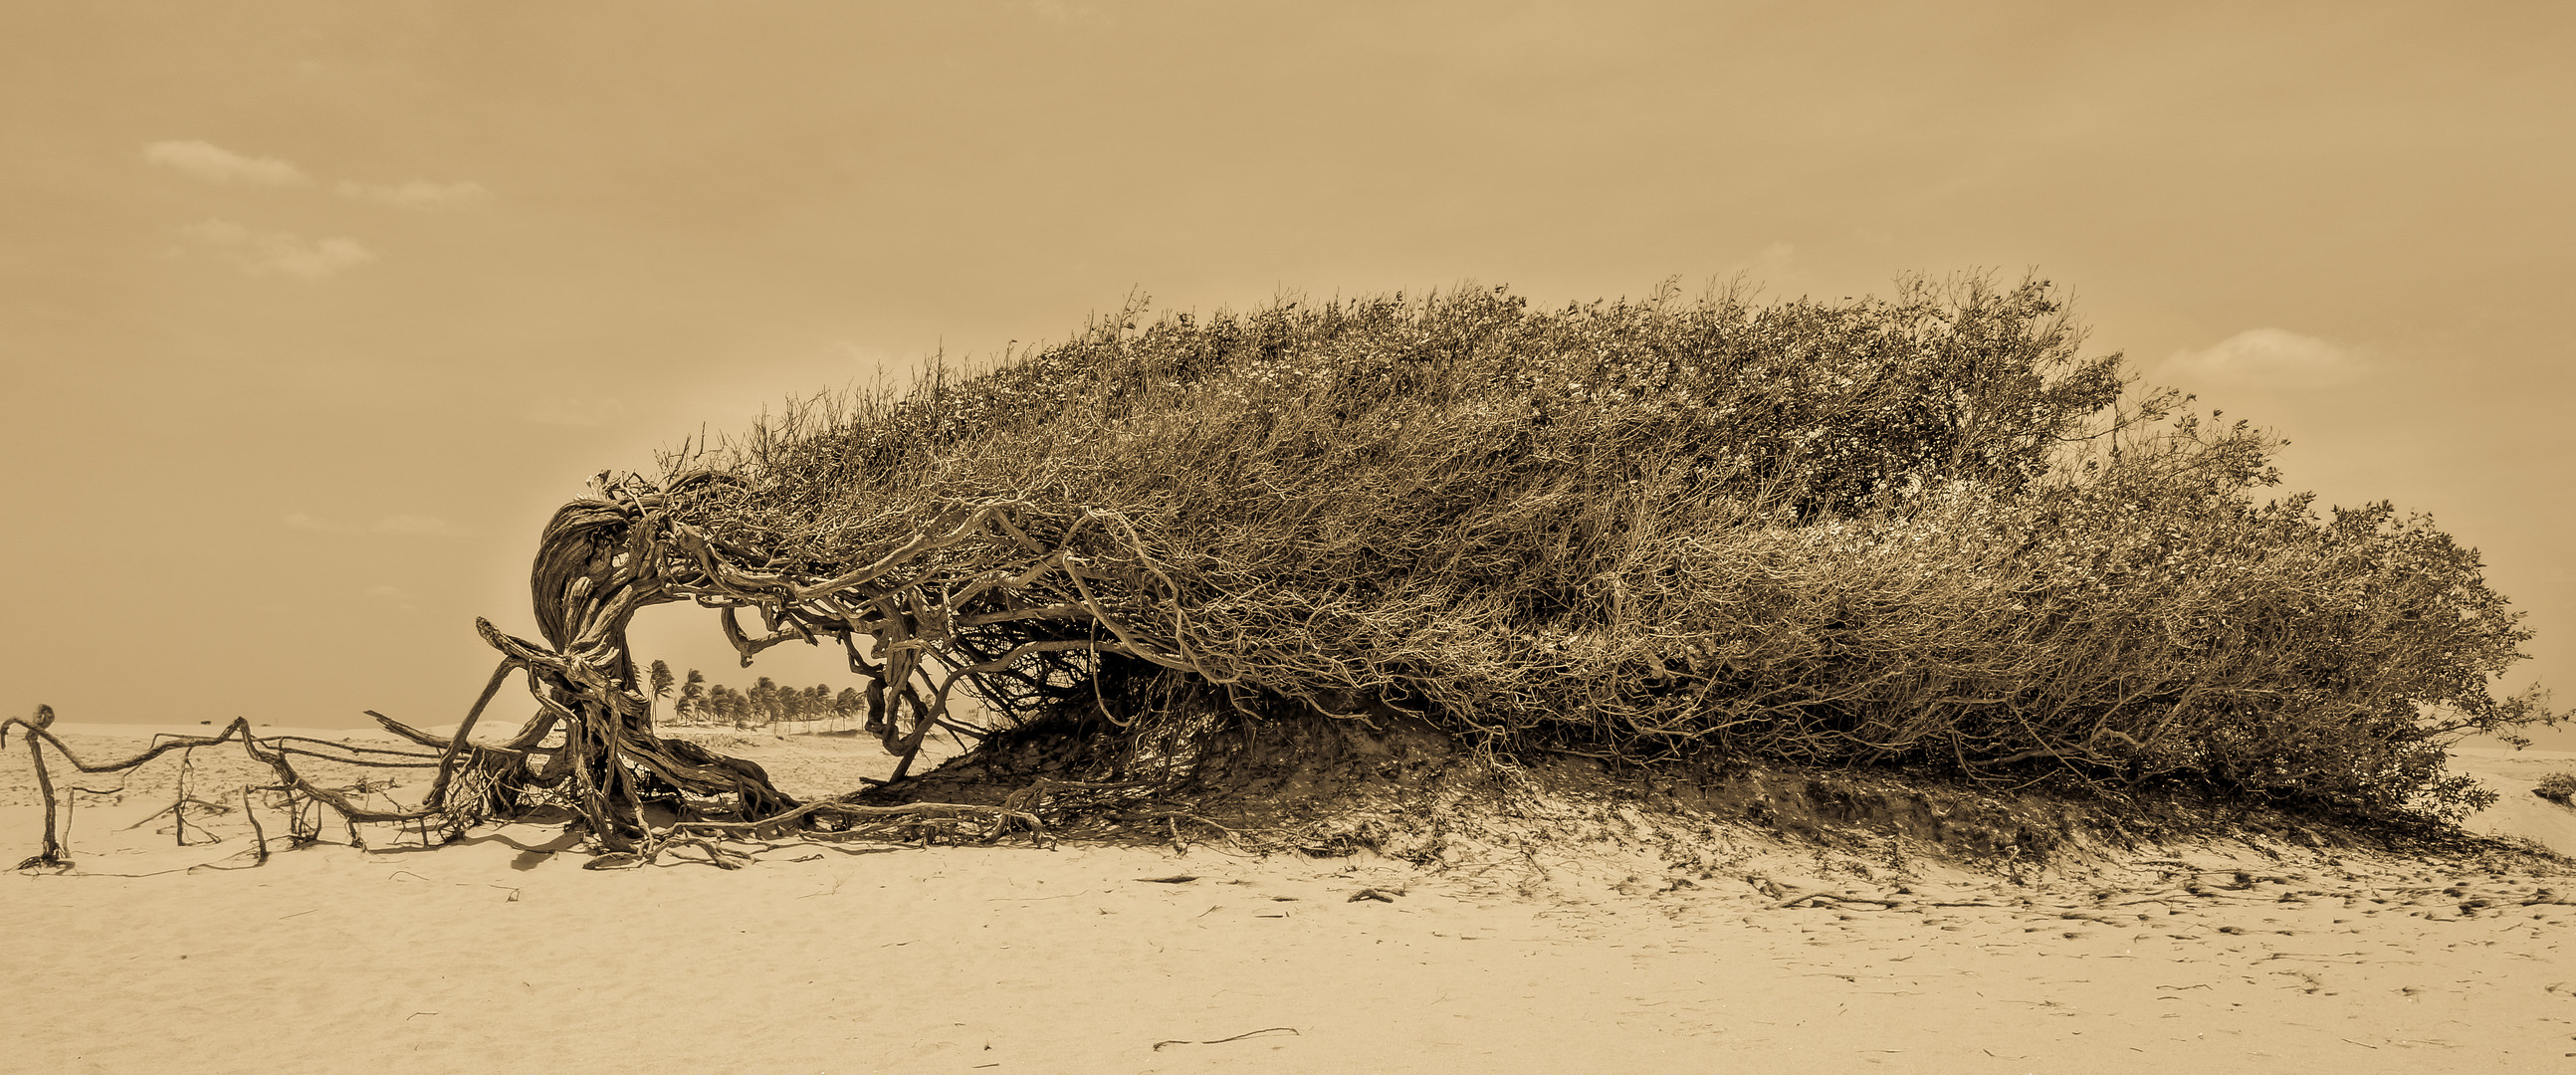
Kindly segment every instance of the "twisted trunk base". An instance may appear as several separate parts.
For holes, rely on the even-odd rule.
[[[948,698],[962,679],[1035,697],[1050,690],[1050,674],[1014,671],[1023,660],[1067,662],[1108,653],[1136,653],[1127,631],[1101,612],[1064,547],[1047,552],[1011,522],[1009,504],[987,504],[904,542],[875,564],[825,578],[787,578],[755,551],[736,547],[669,517],[670,496],[694,482],[733,480],[705,474],[679,480],[669,492],[629,478],[601,482],[602,496],[559,508],[541,533],[529,580],[541,641],[512,636],[478,618],[475,629],[502,659],[455,733],[440,737],[370,710],[383,726],[421,750],[387,750],[255,735],[242,719],[215,736],[173,737],[130,759],[94,764],[75,757],[46,729],[52,713],[0,722],[0,744],[11,729],[23,728],[49,814],[44,845],[24,866],[63,866],[67,854],[51,823],[57,805],[41,741],[83,773],[126,771],[171,750],[233,742],[280,775],[274,790],[328,807],[352,823],[415,824],[426,841],[435,827],[452,838],[472,824],[560,806],[603,852],[642,862],[668,847],[697,845],[722,866],[731,864],[713,840],[739,834],[855,830],[921,818],[986,820],[997,834],[1010,824],[1038,829],[1034,815],[1007,807],[945,804],[861,805],[851,795],[807,804],[780,790],[758,764],[655,733],[649,699],[641,692],[626,633],[634,614],[647,606],[689,600],[716,611],[747,667],[758,651],[783,642],[835,636],[868,684],[869,726],[880,728],[901,780],[931,730],[983,734],[946,718]],[[316,752],[315,746],[369,756],[358,764],[436,769],[427,794],[417,808],[377,809],[297,775],[291,755],[352,759]],[[1040,555],[1026,573],[986,572],[970,590],[932,589],[897,571],[941,550],[980,540]],[[510,739],[497,743],[475,742],[473,731],[494,698],[513,675],[521,675],[537,710]],[[959,643],[960,615],[970,607],[1003,634],[1000,648],[988,651]],[[1041,620],[1081,624],[1085,640],[1009,634]],[[995,595],[1044,584],[1066,591],[1039,601]],[[758,611],[766,633],[752,639],[734,617],[744,607]],[[874,641],[874,661],[858,653],[860,638]],[[944,678],[934,675],[933,652],[949,665]]]

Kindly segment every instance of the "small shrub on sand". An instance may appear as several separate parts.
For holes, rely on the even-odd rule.
[[[2562,805],[2576,806],[2576,773],[2561,772],[2544,776],[2535,784],[2534,793],[2538,796]]]

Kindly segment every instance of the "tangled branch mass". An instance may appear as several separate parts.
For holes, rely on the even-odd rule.
[[[607,475],[544,527],[530,580],[539,640],[476,624],[502,660],[460,730],[438,738],[381,717],[438,773],[418,807],[375,811],[296,778],[290,753],[239,726],[190,747],[239,738],[287,788],[359,821],[417,824],[425,838],[546,804],[568,809],[603,852],[628,861],[730,832],[847,827],[925,813],[1035,829],[1029,808],[794,800],[754,765],[655,732],[626,634],[639,609],[684,600],[712,610],[745,663],[781,643],[832,645],[846,654],[901,787],[928,734],[944,729],[972,738],[1067,726],[1172,772],[1228,725],[1297,720],[1416,721],[1499,759],[1549,750],[1644,762],[1686,757],[1931,766],[1969,775],[2046,769],[2101,788],[2177,779],[2364,814],[2459,815],[2484,793],[2442,771],[2446,743],[2553,719],[2538,693],[2495,699],[2486,687],[2528,637],[2469,549],[2386,503],[2319,513],[2304,495],[2259,501],[2274,443],[2243,423],[2222,427],[2123,377],[2119,356],[2083,357],[2082,335],[2044,282],[2005,287],[1911,281],[1892,298],[1760,305],[1737,293],[1533,309],[1503,289],[1273,306],[1248,315],[1120,317],[978,373],[933,366],[907,387],[804,401],[727,444],[671,452],[659,477]],[[515,674],[538,708],[506,742],[475,742],[472,727]],[[51,832],[34,865],[62,860]]]

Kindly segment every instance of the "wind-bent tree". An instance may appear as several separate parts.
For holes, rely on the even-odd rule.
[[[1811,761],[1940,760],[1974,769],[2041,761],[2093,780],[2196,773],[2236,786],[2385,809],[2442,786],[2440,742],[2547,717],[2537,698],[2492,699],[2484,686],[2526,637],[2467,549],[2384,506],[2317,516],[2303,498],[2258,504],[2272,444],[2246,426],[2206,426],[2153,393],[2124,408],[2118,356],[2082,358],[2081,335],[2043,284],[1998,290],[1970,283],[1842,304],[1652,301],[1535,312],[1502,291],[1272,308],[1243,318],[1121,320],[972,378],[934,371],[910,391],[792,409],[710,465],[678,462],[665,479],[612,478],[550,526],[536,573],[546,644],[497,641],[551,684],[585,795],[685,793],[756,816],[784,801],[753,770],[665,745],[628,712],[623,624],[642,605],[683,599],[710,609],[746,661],[780,643],[843,648],[874,729],[906,772],[929,732],[989,733],[958,704],[969,694],[1006,720],[1103,710],[1117,735],[1174,736],[1224,714],[1402,712],[1500,750],[1559,749],[1647,758],[1703,750]],[[795,702],[764,676],[746,699],[766,722]]]
[[[703,673],[692,667],[687,672],[675,710],[684,721],[703,720],[706,697],[705,679]]]
[[[502,746],[441,739],[450,763],[427,808],[460,821],[543,800],[566,803],[605,848],[633,851],[721,824],[863,816],[851,798],[799,804],[752,764],[656,734],[626,634],[640,608],[685,601],[710,611],[746,665],[777,644],[840,648],[899,783],[934,730],[976,739],[1019,721],[1066,721],[1163,766],[1186,766],[1217,724],[1375,714],[1416,720],[1495,752],[1566,751],[1643,761],[1706,752],[1807,762],[1934,763],[1973,773],[2042,766],[2103,784],[2178,776],[2365,811],[2463,808],[2476,794],[2442,772],[2445,743],[2551,718],[2538,693],[2498,699],[2487,688],[2528,636],[2469,548],[2385,504],[2318,512],[2305,497],[2258,501],[2274,443],[2248,427],[2203,424],[2168,393],[2131,393],[2116,355],[2093,357],[2048,287],[1916,282],[1889,299],[1756,305],[1737,294],[1533,309],[1502,290],[1273,306],[1246,316],[1119,318],[971,377],[933,368],[909,388],[793,406],[722,451],[674,454],[658,478],[607,474],[543,528],[530,574],[537,638],[476,626],[503,659],[484,695],[522,674],[539,711]],[[713,686],[706,706],[738,723],[775,719],[790,701],[765,676],[750,694]],[[656,830],[644,805],[659,802],[681,820]]]
[[[656,701],[670,697],[674,682],[673,672],[664,660],[657,659],[650,665],[649,678],[649,686],[651,697]]]

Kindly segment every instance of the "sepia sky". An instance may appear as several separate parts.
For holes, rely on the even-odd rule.
[[[2287,483],[2339,504],[2392,498],[2474,545],[2539,634],[2512,684],[2540,677],[2576,706],[2575,452],[2576,350],[2565,323],[2576,280],[2576,9],[2545,5],[2262,4],[1196,3],[74,3],[0,5],[0,397],[7,405],[0,529],[14,612],[0,632],[0,710],[51,702],[67,720],[362,724],[362,708],[429,723],[457,720],[494,663],[471,619],[533,635],[524,577],[539,525],[599,469],[643,469],[683,436],[740,429],[767,403],[906,369],[937,348],[965,358],[1061,337],[1140,290],[1163,309],[1245,308],[1289,290],[1319,296],[1499,283],[1547,304],[1744,273],[1777,297],[1881,294],[1904,272],[2033,271],[2070,289],[2096,349],[2288,436]],[[727,681],[841,682],[821,655],[785,652],[738,670],[707,613],[667,605],[638,619],[638,648]]]

